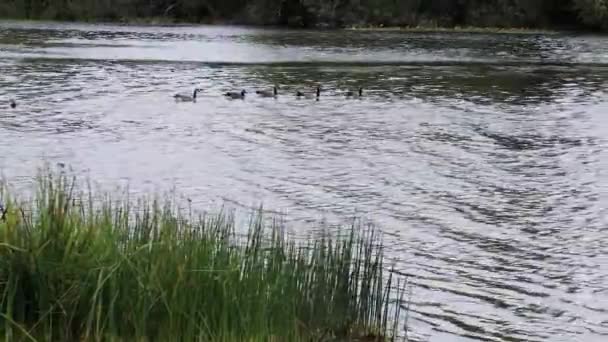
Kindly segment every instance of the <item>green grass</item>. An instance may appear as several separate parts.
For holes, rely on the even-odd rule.
[[[374,229],[352,227],[337,235],[319,233],[314,239],[299,242],[288,238],[278,224],[268,223],[260,213],[252,215],[247,234],[238,235],[234,218],[226,214],[199,216],[181,213],[172,202],[142,199],[135,201],[124,195],[114,198],[109,194],[94,193],[89,185],[83,192],[74,178],[47,171],[40,174],[34,199],[20,201],[3,189],[2,194],[7,212],[0,226],[0,340],[12,341],[370,341],[390,341],[395,334],[403,293],[402,282],[385,269],[379,235]]]

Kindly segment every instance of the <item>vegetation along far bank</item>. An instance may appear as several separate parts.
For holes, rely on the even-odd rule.
[[[376,26],[427,27],[479,27],[594,30],[608,30],[608,0],[392,0],[77,0],[5,0],[0,3],[0,18],[82,21],[146,21],[214,23],[213,22],[262,25],[278,25],[296,27],[346,27],[370,25]]]

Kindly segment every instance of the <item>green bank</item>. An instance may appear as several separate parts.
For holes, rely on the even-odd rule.
[[[388,271],[384,261],[380,235],[372,228],[351,227],[335,234],[321,233],[305,241],[290,239],[280,225],[264,219],[260,213],[253,215],[247,229],[237,229],[234,218],[226,214],[195,216],[191,210],[182,211],[169,200],[139,199],[82,189],[76,180],[61,173],[41,172],[32,199],[20,199],[3,187],[2,194],[4,214],[0,223],[0,334],[5,341],[302,341],[391,340],[402,327],[398,326],[405,282]]]

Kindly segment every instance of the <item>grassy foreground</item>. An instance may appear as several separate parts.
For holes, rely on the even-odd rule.
[[[266,224],[260,215],[253,215],[247,236],[236,234],[234,220],[223,214],[194,217],[180,212],[169,202],[164,203],[154,200],[113,199],[109,194],[94,194],[91,190],[81,191],[73,178],[45,171],[39,179],[37,192],[33,199],[20,202],[3,189],[1,195],[6,209],[0,225],[0,338],[7,341],[389,341],[394,336],[403,290],[404,282],[385,270],[379,237],[373,229],[350,228],[343,236],[318,235],[316,239],[298,243],[286,238],[277,224]]]

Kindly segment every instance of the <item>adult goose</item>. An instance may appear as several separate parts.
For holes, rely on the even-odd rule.
[[[194,90],[192,95],[184,94],[176,94],[172,97],[174,97],[176,101],[187,102],[196,102],[197,97],[197,93],[202,91],[202,89],[198,88],[194,89]]]
[[[231,99],[243,99],[245,98],[246,90],[242,90],[241,92],[228,92],[224,94],[227,97]]]
[[[277,86],[274,86],[272,91],[264,90],[257,90],[256,93],[258,95],[261,97],[265,97],[269,98],[272,97],[277,97],[278,93],[278,89]]]
[[[308,94],[306,94],[301,91],[297,91],[296,93],[296,97],[301,98],[301,97],[308,98],[308,99],[313,98],[313,96]],[[321,92],[320,86],[317,86],[316,91],[316,99],[319,100]]]
[[[10,108],[14,108],[13,109],[17,107],[17,104],[15,100],[14,99],[10,99],[9,102],[9,104]]]

